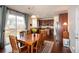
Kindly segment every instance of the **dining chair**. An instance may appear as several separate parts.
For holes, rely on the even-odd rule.
[[[40,52],[38,51],[41,50],[43,46],[42,43],[43,45],[42,35],[40,34],[38,34],[38,39],[33,48],[35,51],[36,49],[36,53]]]
[[[44,33],[40,33],[41,35],[40,39],[41,41],[41,45],[44,45],[44,41],[46,38],[45,34]]]
[[[26,35],[26,32],[25,31],[21,31],[20,33],[20,37],[22,37]]]
[[[11,35],[9,35],[11,47],[12,47],[12,52],[15,53],[22,53],[20,52],[24,53],[27,52],[27,47],[25,46],[23,47],[19,47],[18,42],[19,44],[19,42],[15,36]]]
[[[20,34],[20,38],[22,38],[26,36],[26,31],[22,31],[18,34]],[[21,41],[20,43],[20,47],[24,46],[24,45]]]

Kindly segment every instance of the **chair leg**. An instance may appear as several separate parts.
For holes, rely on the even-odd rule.
[[[29,54],[30,47],[28,45],[28,52]]]
[[[38,50],[36,47],[36,52],[37,54]]]

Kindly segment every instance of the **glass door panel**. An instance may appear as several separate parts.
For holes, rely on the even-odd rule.
[[[6,22],[5,31],[5,45],[9,44],[10,43],[9,40],[9,35],[15,35],[16,37],[16,29],[17,31],[16,27],[17,23],[16,25],[16,16],[11,14],[8,14],[8,17]]]
[[[25,26],[25,20],[23,16],[17,16],[17,31],[24,31],[26,27]]]
[[[11,52],[12,49],[11,48],[10,42],[9,35],[13,35],[17,37],[20,31],[25,31],[26,26],[25,25],[25,20],[24,15],[23,15],[19,13],[15,12],[8,11],[10,12],[7,12],[6,19],[5,32],[5,46],[6,52]]]

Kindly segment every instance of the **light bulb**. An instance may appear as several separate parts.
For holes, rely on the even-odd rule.
[[[65,23],[64,21],[63,25],[67,25],[66,21]]]

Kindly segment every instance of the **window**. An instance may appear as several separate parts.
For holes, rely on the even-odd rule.
[[[5,29],[5,45],[8,45],[10,43],[9,40],[9,35],[11,35],[11,34],[15,36],[17,36],[18,35],[20,31],[24,31],[26,27],[25,24],[25,19],[23,14],[12,11],[8,10],[6,17],[7,15],[6,19],[7,18]]]
[[[16,16],[12,14],[7,14],[6,24],[5,29],[5,45],[8,45],[10,43],[9,39],[9,35],[11,35],[11,34],[16,36],[16,31],[17,33],[16,28]]]
[[[25,30],[26,26],[25,25],[25,18],[22,16],[17,16],[17,31],[21,31]]]
[[[8,17],[7,23],[5,28],[8,29],[15,29],[16,27],[16,16],[11,14],[9,14]]]

